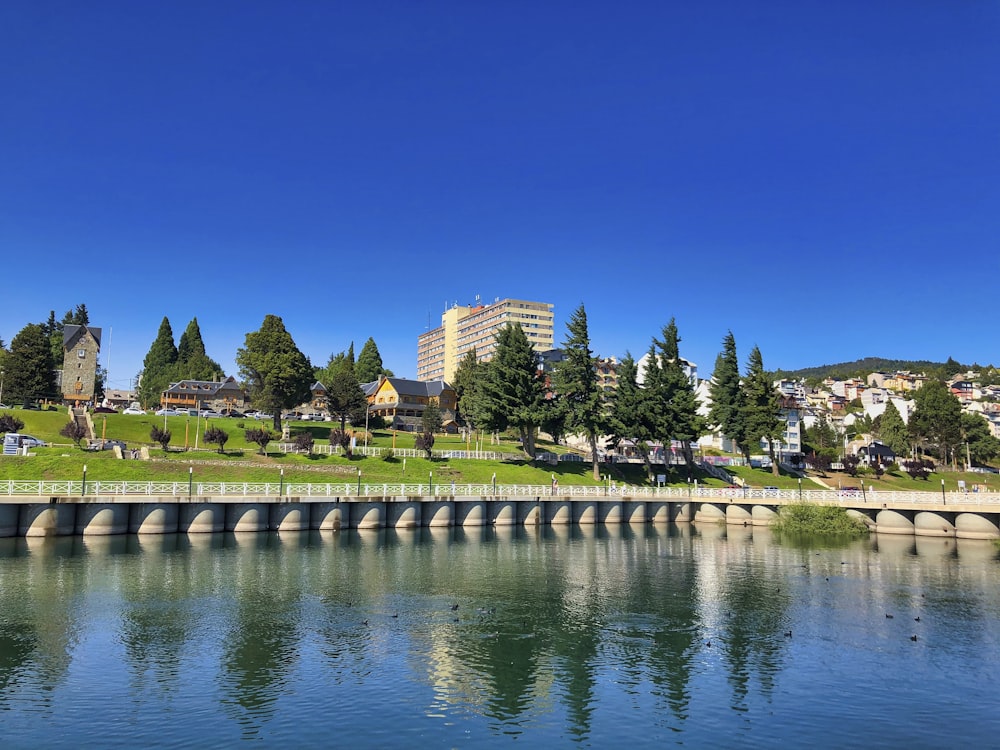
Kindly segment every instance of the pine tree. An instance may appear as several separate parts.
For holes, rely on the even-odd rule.
[[[890,448],[898,456],[903,456],[909,453],[910,443],[909,432],[894,402],[890,399],[887,404],[885,410],[881,416],[879,428],[879,435],[882,443]]]
[[[207,355],[197,318],[193,318],[181,336],[177,348],[177,361],[170,378],[173,381],[187,380],[218,381],[224,379],[224,372],[221,366]]]
[[[473,428],[477,423],[475,416],[475,384],[482,374],[482,366],[478,361],[475,347],[472,347],[463,355],[451,384],[456,389],[457,421],[463,426]],[[364,349],[361,354],[364,356]]]
[[[496,430],[503,430],[510,426],[519,430],[523,448],[530,458],[535,459],[535,440],[538,427],[544,421],[546,405],[546,384],[539,367],[537,355],[531,346],[520,324],[508,324],[497,333],[497,342],[492,358],[485,368],[486,376],[483,380],[482,403],[485,422],[484,427]]]
[[[559,412],[564,418],[566,431],[584,435],[591,450],[593,478],[600,481],[600,471],[597,440],[608,431],[608,420],[602,392],[598,387],[595,359],[591,350],[586,312],[581,304],[571,315],[567,325],[567,337],[563,343],[564,358],[555,367],[555,388],[559,404]]]
[[[618,385],[614,396],[611,422],[612,442],[619,447],[626,441],[632,441],[642,457],[648,476],[651,482],[654,476],[649,454],[649,442],[653,439],[650,425],[647,416],[648,412],[644,389],[638,386],[638,371],[636,363],[631,354],[627,353],[619,365],[617,372]]]
[[[39,399],[57,397],[57,391],[49,338],[46,332],[44,324],[28,324],[11,341],[10,349],[4,359],[5,375],[5,386],[4,393],[11,403],[27,403]]]
[[[236,362],[250,392],[251,400],[257,408],[269,411],[274,415],[274,430],[281,431],[281,410],[295,407],[309,400],[313,376],[313,369],[308,359],[296,346],[291,336],[286,330],[280,317],[269,314],[265,317],[260,330],[246,334],[245,345],[237,351]]]
[[[369,337],[358,356],[355,366],[355,373],[360,383],[366,383],[375,381],[382,375],[391,376],[391,372],[385,371],[379,351],[373,338]]]
[[[723,350],[717,357],[709,388],[711,403],[708,421],[744,451],[745,431],[742,421],[743,412],[741,406],[742,391],[735,339],[730,330],[723,341]]]
[[[780,405],[777,392],[773,386],[771,375],[764,370],[762,358],[759,348],[755,346],[748,359],[747,373],[742,385],[742,412],[745,425],[747,443],[744,447],[744,456],[749,459],[750,445],[759,445],[761,440],[767,440],[772,466],[772,473],[777,477],[780,473],[779,462],[774,451],[774,444],[781,439],[783,423],[780,417]]]
[[[174,343],[172,329],[166,315],[162,320],[156,337],[144,359],[138,392],[138,398],[143,408],[149,408],[159,403],[162,394],[169,385],[173,370],[178,358],[177,348]]]

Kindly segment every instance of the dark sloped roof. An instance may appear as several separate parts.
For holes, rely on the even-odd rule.
[[[86,326],[68,324],[63,327],[63,344],[64,348],[70,348],[77,339],[85,332],[89,332],[93,337],[100,348],[101,341],[102,329]]]

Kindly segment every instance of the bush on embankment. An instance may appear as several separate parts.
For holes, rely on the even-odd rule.
[[[777,519],[770,525],[774,531],[787,534],[804,534],[857,537],[866,535],[869,531],[864,522],[848,515],[845,509],[840,507],[805,503],[796,503],[781,507]]]

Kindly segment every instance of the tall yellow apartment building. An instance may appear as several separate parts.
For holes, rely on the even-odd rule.
[[[503,298],[488,305],[479,304],[468,306],[454,305],[443,313],[441,326],[418,336],[417,379],[422,381],[443,380],[451,382],[461,360],[469,349],[475,347],[478,361],[487,361],[492,358],[497,332],[509,323],[519,323],[536,352],[542,352],[554,348],[553,304]]]

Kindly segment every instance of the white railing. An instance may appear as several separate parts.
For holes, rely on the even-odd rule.
[[[765,504],[785,504],[799,501],[850,506],[957,505],[1000,506],[1000,492],[943,492],[794,489],[778,490],[758,488],[712,488],[695,485],[678,487],[652,487],[621,485],[573,486],[529,485],[498,483],[458,483],[429,481],[425,483],[388,483],[366,482],[362,476],[359,480],[323,483],[291,482],[208,482],[194,481],[160,482],[69,480],[50,481],[36,480],[0,480],[0,496],[65,497],[130,497],[153,496],[197,497],[302,497],[306,498],[349,497],[500,497],[554,499],[595,497],[656,498],[714,502],[761,502]]]
[[[466,459],[496,461],[513,461],[526,459],[523,454],[502,453],[490,451],[455,449],[432,450],[433,459]],[[357,446],[350,451],[354,456],[381,457],[390,453],[396,459],[410,458],[427,458],[426,451],[410,448],[390,448],[370,446]],[[332,446],[327,444],[313,445],[312,454],[341,456],[346,453],[340,445]],[[293,443],[285,442],[278,442],[269,447],[273,447],[279,452],[284,454],[307,453]]]

